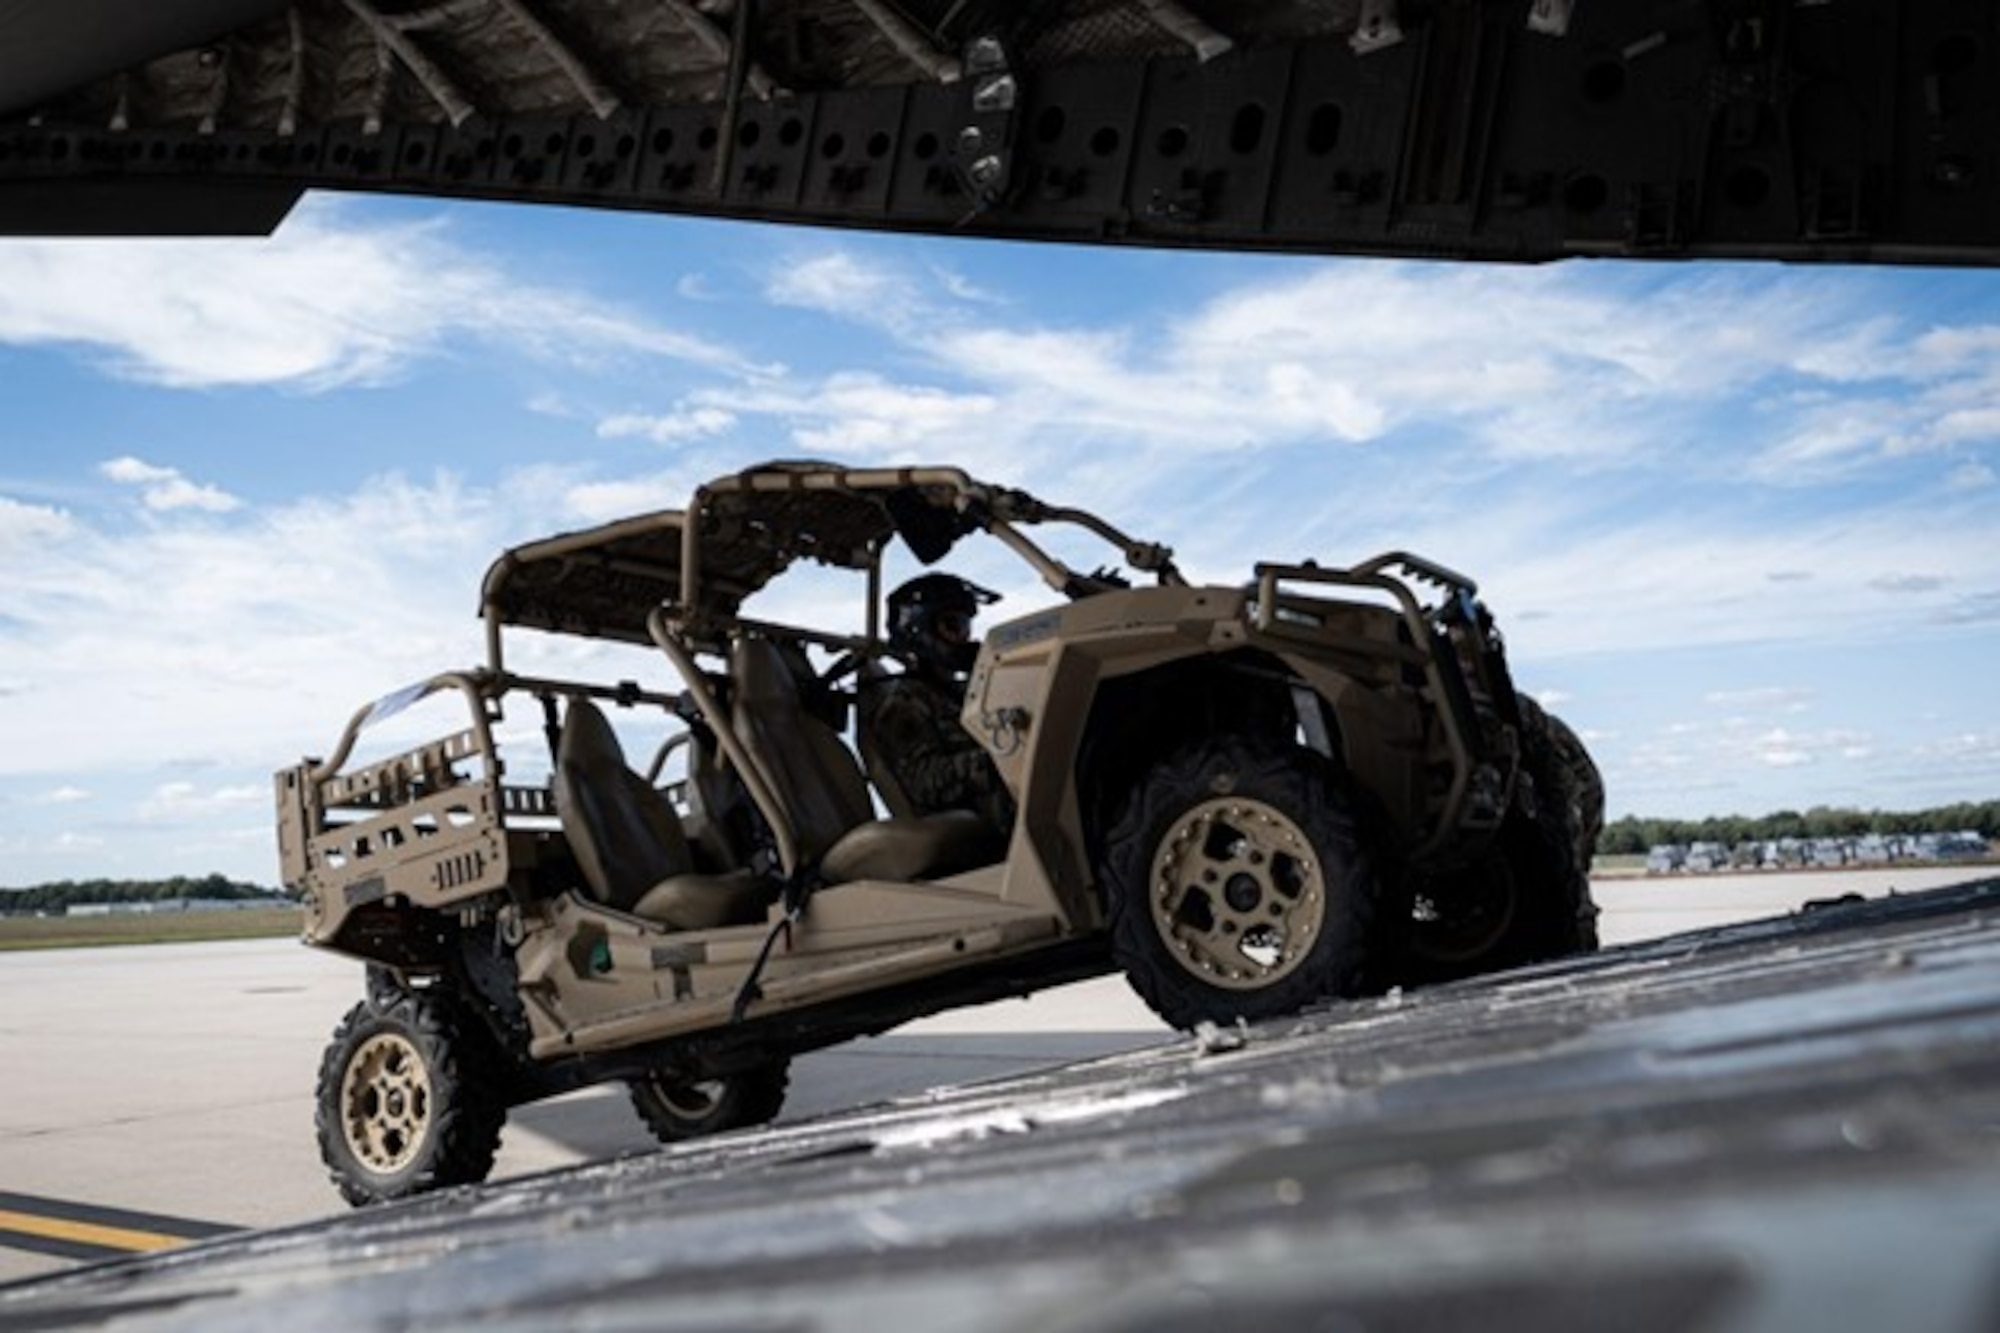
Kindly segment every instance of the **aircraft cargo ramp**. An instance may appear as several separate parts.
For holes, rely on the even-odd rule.
[[[684,1148],[192,1247],[0,1289],[0,1329],[355,1329],[1046,1330],[1104,1333],[1269,1329],[1428,1333],[1468,1330],[1979,1330],[2000,1327],[2000,879],[1617,948],[1584,960],[1323,1011],[1247,1031],[1180,1038],[1147,1050]]]

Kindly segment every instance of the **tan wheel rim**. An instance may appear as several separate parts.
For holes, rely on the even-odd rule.
[[[354,1157],[371,1172],[388,1176],[407,1168],[416,1157],[431,1126],[432,1089],[426,1064],[417,1048],[402,1034],[379,1033],[363,1043],[349,1060],[341,1089],[342,1124],[347,1144]]]
[[[1300,827],[1276,809],[1259,801],[1233,797],[1208,800],[1183,814],[1162,841],[1153,863],[1151,917],[1171,955],[1199,979],[1226,990],[1255,990],[1281,979],[1299,968],[1325,925],[1326,899],[1322,867]]]

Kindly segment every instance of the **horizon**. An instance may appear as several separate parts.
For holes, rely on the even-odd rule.
[[[1606,774],[1609,818],[1696,819],[1821,806],[1892,812],[1985,801],[2000,793],[2000,707],[1987,684],[2000,642],[2000,272],[1574,261],[1540,268],[1099,248],[773,227],[561,209],[315,195],[269,240],[0,241],[0,381],[16,411],[0,475],[0,848],[19,882],[208,875],[275,883],[270,774],[328,746],[353,710],[424,675],[481,660],[478,578],[504,547],[644,509],[679,506],[696,483],[772,457],[832,455],[852,464],[952,463],[1172,546],[1191,579],[1240,582],[1257,559],[1346,563],[1405,548],[1472,575],[1507,637],[1518,683],[1576,726]],[[981,627],[1036,609],[1024,581]]]
[[[154,878],[110,878],[97,876],[46,881],[29,884],[0,883],[0,893],[26,893],[44,890],[102,884],[113,888],[181,882],[194,886],[221,878],[228,886],[288,898],[293,892],[275,878],[267,881],[237,879],[218,871],[180,874]],[[1684,820],[1640,814],[1623,815],[1606,821],[1607,836],[1615,825],[1629,823],[1677,826],[1714,822],[1764,823],[1791,813],[1803,821],[1819,814],[1848,815],[1888,818],[1911,818],[1940,812],[1951,807],[1938,807],[1931,810],[1863,810],[1841,807],[1814,807],[1801,811],[1778,810],[1755,815],[1734,813]],[[1756,832],[1747,839],[1752,842],[1779,841],[1847,841],[1883,835],[1868,833],[1856,835],[1772,835]],[[1598,857],[1630,857],[1644,853],[1598,853]],[[1968,828],[1939,831],[1934,837],[1977,830]],[[1920,835],[1886,835],[1899,837]]]

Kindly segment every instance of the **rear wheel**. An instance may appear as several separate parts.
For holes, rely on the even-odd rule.
[[[1473,965],[1498,953],[1517,930],[1523,908],[1514,857],[1497,850],[1466,871],[1424,880],[1414,899],[1409,955],[1441,979],[1457,966]]]
[[[789,1083],[789,1064],[782,1060],[751,1070],[716,1079],[696,1081],[675,1080],[661,1074],[630,1081],[633,1106],[658,1140],[668,1144],[770,1122],[780,1113]]]
[[[1529,807],[1512,810],[1491,851],[1470,867],[1417,885],[1406,980],[1417,983],[1452,980],[1592,951],[1598,947],[1597,914],[1589,879],[1591,853],[1602,825],[1603,791],[1600,775],[1578,737],[1564,724],[1523,697],[1523,771],[1531,786]]]
[[[1101,878],[1108,892],[1114,953],[1135,991],[1165,1020],[1179,1027],[1287,1015],[1325,997],[1362,994],[1373,940],[1377,887],[1353,806],[1317,758],[1296,750],[1255,747],[1236,740],[1197,744],[1158,765],[1145,777],[1106,837]]]
[[[351,1205],[374,1203],[483,1180],[491,1170],[506,1112],[479,1037],[460,1010],[445,996],[406,992],[386,1007],[364,1000],[347,1013],[323,1057],[317,1085],[316,1126],[322,1157],[340,1193]]]

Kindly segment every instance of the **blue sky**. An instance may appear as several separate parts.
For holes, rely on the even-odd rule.
[[[1521,683],[1573,720],[1600,757],[1613,814],[1749,814],[1821,804],[1897,809],[2000,796],[2000,477],[2000,272],[1594,263],[1523,269],[1012,245],[427,201],[313,198],[269,241],[0,242],[0,857],[0,883],[215,872],[275,883],[268,775],[303,753],[323,753],[353,707],[433,671],[478,661],[477,578],[505,545],[680,500],[698,480],[770,457],[947,462],[1097,511],[1175,549],[1192,576],[1236,582],[1256,559],[1347,561],[1406,547],[1473,574],[1503,623]]]

